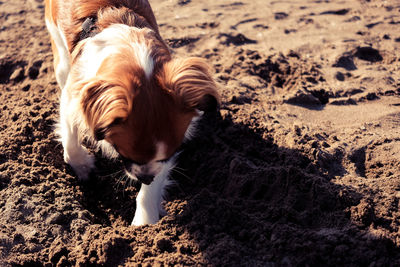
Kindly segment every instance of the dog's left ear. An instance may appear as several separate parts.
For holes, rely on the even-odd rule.
[[[163,69],[159,78],[160,83],[170,92],[177,97],[178,101],[187,109],[193,110],[196,109],[203,111],[211,111],[216,109],[221,101],[217,90],[217,86],[211,75],[209,67],[206,61],[200,58],[194,57],[190,58],[182,59],[174,59],[164,64]]]
[[[121,86],[110,84],[105,81],[95,79],[87,83],[81,90],[81,105],[84,116],[89,127],[92,131],[92,133],[96,140],[103,140],[112,126],[122,122],[126,119],[132,107],[132,96],[129,95],[127,90]]]

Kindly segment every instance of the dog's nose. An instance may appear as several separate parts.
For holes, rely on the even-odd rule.
[[[144,184],[148,185],[153,181],[154,177],[154,175],[142,174],[138,175],[136,175],[137,179]]]

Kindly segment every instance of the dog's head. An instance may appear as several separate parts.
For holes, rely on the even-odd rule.
[[[122,158],[128,174],[146,184],[150,183],[156,175],[172,165],[174,156],[182,143],[190,134],[191,125],[203,112],[214,108],[218,105],[219,99],[215,83],[204,60],[199,58],[170,59],[168,50],[164,50],[154,44],[154,40],[144,34],[142,39],[137,37],[138,32],[128,32],[134,36],[130,39],[125,36],[123,40],[114,39],[111,46],[102,47],[103,38],[93,38],[93,44],[87,43],[81,57],[87,61],[88,55],[84,54],[86,49],[93,49],[98,51],[94,60],[102,60],[98,63],[97,71],[91,70],[92,74],[85,77],[85,82],[79,85],[80,105],[87,124],[93,135],[98,141],[104,140],[111,144]],[[94,52],[85,52],[90,55]],[[108,46],[111,42],[106,40]]]

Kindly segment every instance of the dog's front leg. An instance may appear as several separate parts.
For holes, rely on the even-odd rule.
[[[137,226],[149,224],[154,224],[158,222],[160,215],[164,213],[161,203],[163,199],[164,190],[168,183],[168,172],[162,172],[154,178],[153,182],[149,185],[142,184],[141,188],[137,196],[136,201],[136,210],[132,225]]]
[[[67,94],[64,89],[61,96],[60,113],[60,122],[58,130],[64,150],[64,161],[70,165],[73,169],[77,175],[79,179],[84,180],[88,178],[90,172],[94,167],[94,156],[89,154],[86,148],[81,145],[80,135],[78,127],[79,122],[76,118],[77,112],[75,108],[73,108],[77,106],[73,102],[68,99]]]

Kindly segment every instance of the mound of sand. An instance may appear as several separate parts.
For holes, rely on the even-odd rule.
[[[220,85],[223,101],[219,114],[209,114],[202,122],[197,136],[188,145],[171,177],[178,183],[170,191],[165,206],[169,214],[154,226],[129,227],[135,210],[135,198],[140,186],[121,180],[120,163],[97,159],[97,171],[87,184],[78,182],[71,168],[63,163],[61,145],[56,141],[53,126],[57,119],[59,90],[54,77],[49,40],[44,24],[44,3],[39,0],[0,1],[0,263],[7,266],[56,266],[179,265],[272,266],[310,265],[362,265],[377,266],[400,265],[400,109],[400,58],[397,52],[400,48],[400,4],[396,0],[386,1],[346,0],[342,1],[267,1],[263,0],[221,1],[199,0],[151,1],[163,36],[177,56],[200,56],[206,58],[215,70],[215,77]]]

